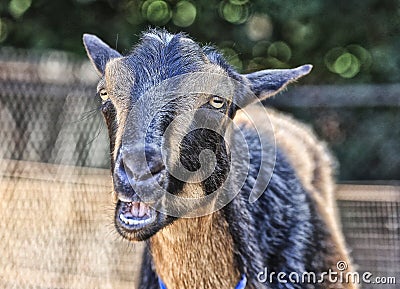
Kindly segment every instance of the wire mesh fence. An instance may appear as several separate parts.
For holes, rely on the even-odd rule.
[[[389,185],[351,185],[341,185],[337,193],[337,197],[343,230],[348,245],[351,250],[351,254],[355,261],[358,273],[370,272],[374,277],[395,277],[397,280],[397,284],[363,284],[362,288],[398,288],[398,284],[400,275],[400,187]]]
[[[113,203],[110,196],[111,186],[108,168],[108,142],[102,118],[97,108],[99,104],[94,96],[96,76],[89,63],[76,60],[72,56],[58,52],[40,53],[2,49],[0,55],[0,202],[1,209],[0,234],[0,288],[135,288],[141,259],[142,245],[129,243],[119,238],[113,227]],[[375,276],[395,276],[400,283],[400,187],[392,185],[379,186],[341,185],[337,195],[344,232],[359,272],[369,271]],[[397,285],[363,284],[362,288],[382,288],[395,289]]]
[[[1,168],[0,190],[1,194],[0,251],[0,288],[94,288],[137,288],[138,271],[140,266],[142,248],[141,244],[130,244],[118,237],[112,225],[113,207],[109,193],[111,189],[107,170],[81,168],[30,162],[2,161]]]
[[[76,61],[69,55],[57,52],[51,52],[43,54],[28,54],[24,51],[16,51],[3,49],[0,53],[0,119],[2,124],[0,157],[5,158],[83,166],[106,167],[108,163],[107,156],[107,140],[101,116],[97,111],[98,103],[94,96],[96,76],[89,63]]]

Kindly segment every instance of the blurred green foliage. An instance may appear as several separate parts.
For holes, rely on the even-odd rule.
[[[0,5],[0,45],[24,48],[46,49],[50,48],[69,51],[80,55],[84,54],[81,42],[81,35],[86,32],[97,34],[113,46],[125,52],[137,41],[141,31],[149,27],[162,26],[173,32],[182,31],[188,32],[195,40],[204,43],[211,43],[222,49],[233,65],[243,72],[248,72],[260,69],[290,67],[305,63],[312,63],[315,67],[314,73],[304,81],[310,83],[359,83],[368,82],[379,83],[400,81],[400,0],[394,0],[214,0],[206,1],[182,0],[1,0]]]

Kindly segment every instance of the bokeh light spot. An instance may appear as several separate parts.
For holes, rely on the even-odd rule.
[[[234,24],[241,24],[247,21],[248,18],[250,13],[248,5],[235,5],[228,2],[221,2],[219,12],[221,17],[225,19],[227,21]]]
[[[331,49],[325,56],[325,64],[330,71],[339,75],[344,78],[352,78],[359,73],[364,62],[368,65],[370,65],[371,59],[369,52],[360,46],[356,45],[351,45],[346,48],[339,47]]]
[[[143,22],[145,15],[141,15],[143,14],[143,10],[141,14],[140,8],[139,10],[136,2],[132,1],[131,1],[127,3],[126,4],[124,8],[125,13],[125,18],[127,21],[128,22],[133,25],[137,25]]]
[[[11,1],[9,4],[9,10],[10,14],[17,18],[21,17],[30,7],[31,5],[31,0],[11,0]]]
[[[273,30],[273,26],[270,17],[266,14],[255,14],[247,21],[246,26],[246,32],[250,40],[255,41],[263,40],[264,39],[268,39],[271,37]]]
[[[148,0],[143,3],[142,9],[142,13],[146,18],[147,20],[156,25],[164,25],[169,22],[172,16],[172,13],[170,8],[167,2],[160,0]]]
[[[0,18],[0,42],[2,42],[7,38],[9,31],[8,26],[5,20]]]
[[[308,23],[303,23],[299,21],[295,20],[290,20],[284,24],[283,29],[283,33],[284,37],[290,44],[303,47],[310,47],[319,41],[318,40],[319,32],[316,26],[312,22]]]
[[[178,2],[175,8],[172,18],[173,23],[177,26],[182,27],[187,27],[191,25],[192,25],[196,18],[197,11],[195,5],[192,3],[188,1],[181,1],[179,2]]]
[[[347,50],[356,57],[357,57],[363,69],[367,69],[371,66],[372,62],[372,57],[369,51],[367,50],[361,46],[359,45],[353,44],[346,47]]]
[[[252,51],[252,53],[254,57],[266,56],[268,52],[268,47],[269,47],[271,43],[269,41],[263,40],[258,42],[253,46]]]
[[[335,72],[339,74],[341,74],[345,72],[350,68],[352,60],[352,57],[353,55],[347,52],[345,53],[344,53],[337,58],[333,66]]]
[[[241,71],[243,67],[243,64],[237,53],[234,49],[228,47],[224,47],[220,49],[222,50],[221,51],[227,61],[238,70]]]
[[[243,5],[247,3],[248,2],[250,1],[248,0],[229,0],[230,3],[234,5]]]
[[[338,58],[346,52],[345,49],[344,49],[340,47],[336,47],[336,48],[331,49],[325,56],[324,60],[327,67],[331,72],[335,73],[337,72],[334,66],[335,63]]]
[[[268,49],[268,55],[272,57],[277,59],[282,62],[286,62],[289,61],[292,55],[291,49],[290,48],[285,42],[279,41],[277,42],[272,43]]]
[[[350,65],[349,65],[347,70],[342,73],[340,73],[340,76],[344,78],[352,78],[358,74],[360,70],[360,62],[358,58],[352,54],[350,53],[346,53],[349,55],[350,61]]]

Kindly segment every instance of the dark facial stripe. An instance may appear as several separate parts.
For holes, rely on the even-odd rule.
[[[115,148],[115,144],[116,132],[118,127],[116,119],[116,113],[115,108],[111,102],[112,101],[106,101],[102,106],[102,111],[108,130],[110,145],[110,154],[111,168],[112,172],[115,164],[115,161],[113,155],[114,150]]]

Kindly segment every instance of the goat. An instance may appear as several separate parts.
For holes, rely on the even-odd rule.
[[[131,241],[145,241],[147,247],[142,260],[140,288],[292,288],[356,288],[351,282],[335,282],[322,273],[331,269],[337,273],[350,272],[351,265],[336,218],[336,210],[333,195],[332,159],[324,146],[307,127],[288,117],[254,103],[281,92],[288,84],[311,72],[311,64],[292,69],[265,70],[243,75],[235,71],[213,47],[202,47],[184,34],[171,34],[164,30],[149,29],[129,55],[123,56],[94,35],[85,34],[83,38],[88,56],[101,78],[96,90],[102,101],[102,110],[108,129],[110,139],[111,169],[116,205],[114,220],[116,229],[123,237]],[[302,275],[305,271],[322,275],[323,282],[286,280],[292,274]],[[267,280],[261,280],[265,268],[276,273]],[[336,268],[338,261],[346,262],[348,268]]]

